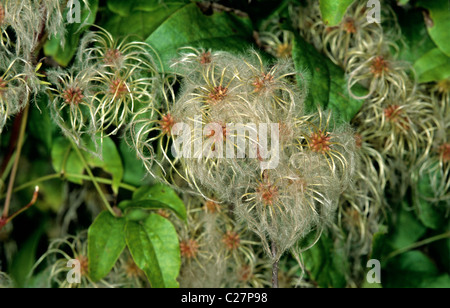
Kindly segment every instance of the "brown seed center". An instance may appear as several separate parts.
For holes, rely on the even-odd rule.
[[[442,160],[445,162],[450,162],[450,143],[446,143],[440,146],[438,151]]]
[[[208,64],[212,62],[212,59],[211,52],[205,52],[200,55],[200,60],[199,58],[200,63],[204,65],[204,64]]]
[[[109,92],[114,95],[114,98],[121,97],[122,97],[129,93],[127,85],[125,82],[119,79],[115,79],[117,80],[113,80],[109,87]]]
[[[272,184],[268,183],[261,183],[258,188],[257,190],[260,195],[261,201],[265,204],[263,205],[268,205],[272,206],[276,199],[278,195],[278,187]]]
[[[216,86],[218,87],[214,87],[212,91],[209,94],[209,103],[214,104],[215,104],[221,101],[227,96],[228,90],[226,87],[220,86]]]
[[[387,61],[381,56],[376,56],[372,61],[371,68],[371,72],[375,77],[379,77],[383,75],[384,73],[389,71],[389,66]]]
[[[224,235],[222,240],[228,250],[235,250],[239,247],[240,243],[240,238],[239,234],[233,231],[227,231]]]
[[[209,200],[205,202],[204,207],[205,211],[211,213],[215,213],[219,211],[220,209],[220,205],[216,202],[212,200]]]
[[[73,104],[77,105],[83,101],[84,96],[82,92],[82,89],[78,87],[73,87],[63,91],[63,98],[65,103],[68,104]]]
[[[403,111],[400,106],[396,105],[392,105],[390,106],[385,108],[384,110],[384,114],[387,120],[393,123],[397,123],[406,130],[409,126],[408,124],[408,120],[409,119],[404,116]]]
[[[199,246],[196,240],[192,239],[189,239],[181,241],[180,246],[180,250],[181,256],[182,256],[188,259],[195,258],[197,255],[199,248]]]
[[[273,82],[274,78],[270,73],[264,73],[260,76],[262,77],[255,78],[257,79],[251,84],[255,87],[255,92],[259,92],[263,89],[267,87],[269,84]]]
[[[313,133],[310,138],[311,142],[310,147],[312,151],[319,153],[324,153],[330,150],[331,143],[330,141],[331,137],[329,132],[323,132],[319,130],[317,133]]]
[[[162,117],[162,118],[160,122],[159,121],[160,127],[161,129],[164,134],[170,135],[172,129],[175,124],[175,121],[173,117],[170,113],[169,113]]]
[[[82,276],[86,276],[88,273],[88,259],[87,257],[82,255],[77,255],[75,259],[79,262],[80,266],[80,273]]]
[[[347,18],[346,18],[343,24],[343,26],[346,32],[349,33],[356,33],[356,29],[354,21],[354,19],[350,17],[349,17]]]
[[[122,55],[122,53],[117,49],[109,49],[105,52],[103,60],[106,64],[114,64]]]

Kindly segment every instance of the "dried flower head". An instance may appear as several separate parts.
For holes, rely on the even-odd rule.
[[[238,249],[240,245],[240,237],[238,233],[234,231],[228,231],[223,235],[222,240],[228,250],[230,250],[230,251]]]
[[[349,33],[355,34],[357,31],[355,24],[355,19],[351,17],[346,17],[343,21],[343,27],[346,32]]]
[[[80,274],[83,276],[88,276],[89,272],[88,267],[88,260],[87,256],[82,255],[78,255],[74,258],[79,262],[80,268]]]
[[[259,198],[260,200],[264,205],[273,207],[274,204],[278,196],[278,187],[274,184],[266,182],[261,182],[258,187],[257,190],[258,195],[259,193]]]
[[[220,85],[219,86],[213,87],[209,93],[207,102],[211,104],[215,104],[219,103],[224,100],[225,97],[227,96],[228,88],[227,88]]]
[[[348,53],[349,60],[347,61],[346,70],[348,73],[348,80],[347,87],[351,96],[358,99],[365,99],[369,98],[376,102],[382,102],[388,100],[396,101],[399,100],[405,100],[410,92],[414,90],[414,82],[409,78],[408,73],[412,70],[410,65],[404,62],[396,61],[389,50],[398,48],[391,42],[381,42],[380,44],[371,46],[370,50],[353,50]],[[364,85],[368,90],[368,94],[361,96],[356,95],[352,90],[357,83]]]
[[[0,135],[6,122],[9,117],[16,114],[26,106],[31,95],[37,93],[39,85],[35,84],[36,78],[34,74],[30,75],[27,70],[30,70],[30,65],[27,61],[17,58],[7,63],[0,62]]]
[[[148,162],[148,170],[155,174],[151,167],[153,163],[160,165],[164,176],[158,175],[158,179],[165,180],[174,176],[185,180],[188,185],[204,197],[214,195],[218,202],[230,202],[233,206],[233,212],[252,231],[260,237],[264,250],[273,261],[278,259],[282,254],[313,229],[327,224],[337,206],[337,198],[349,182],[353,172],[355,142],[351,131],[346,125],[336,129],[332,127],[331,115],[320,111],[313,114],[304,114],[304,101],[307,91],[305,81],[300,88],[295,82],[296,73],[291,60],[280,60],[270,65],[266,64],[258,53],[254,51],[238,56],[223,52],[211,52],[212,62],[208,64],[200,64],[203,50],[189,49],[192,53],[186,54],[174,65],[184,74],[180,94],[175,98],[173,94],[166,95],[163,105],[146,109],[134,117],[131,123],[133,144],[137,145],[139,157]],[[207,215],[202,211],[208,232],[203,234],[205,251],[216,247],[218,242],[224,244],[220,255],[224,258],[253,255],[249,251],[242,233],[237,231],[240,227],[226,222],[224,211],[218,215]],[[181,151],[184,155],[174,155],[169,146],[170,142],[179,145],[184,131],[172,132],[176,124],[190,133],[187,138],[182,138],[182,143],[188,145]],[[278,165],[261,171],[261,162],[278,159]],[[267,136],[258,135],[258,129],[265,124],[272,125]],[[272,157],[266,153],[263,146],[265,142],[273,145]],[[271,253],[270,242],[275,242],[278,248],[276,256]],[[181,239],[191,238],[200,240],[196,234],[190,232]],[[161,154],[162,159],[155,159],[156,146]],[[223,235],[218,237],[216,229],[221,229]],[[188,242],[183,242],[183,250],[187,250]],[[172,87],[168,86],[168,93],[173,93]],[[237,138],[243,139],[247,142],[242,144]],[[200,127],[198,135],[195,127]],[[187,73],[191,68],[195,72]],[[231,152],[237,154],[230,157]]]
[[[274,56],[278,58],[283,59],[291,57],[292,53],[293,35],[291,31],[279,29],[279,25],[275,25],[270,28],[261,32],[259,36],[261,43],[268,52]]]
[[[93,104],[96,108],[95,113],[95,128],[103,135],[109,135],[116,134],[128,122],[129,118],[133,113],[136,104],[140,102],[152,102],[154,95],[152,87],[152,79],[140,76],[139,67],[131,67],[124,71],[120,71],[117,74],[100,72],[92,79],[100,85],[99,89],[95,92],[92,98]]]
[[[92,103],[93,87],[91,80],[94,78],[94,72],[91,70],[83,70],[77,73],[69,70],[67,72],[60,70],[51,71],[47,72],[48,78],[54,86],[50,89],[53,93],[50,108],[51,114],[53,119],[65,135],[82,147],[82,136],[85,134],[91,134],[94,129],[94,107]]]
[[[376,56],[376,57],[372,59],[371,64],[370,70],[374,77],[377,78],[381,77],[384,73],[388,73],[390,69],[389,68],[389,63],[385,60],[383,56]]]
[[[256,77],[254,82],[252,84],[255,88],[255,92],[259,92],[265,89],[274,81],[274,77],[269,73],[263,73],[260,77]]]
[[[175,120],[170,113],[167,114],[162,117],[162,118],[159,122],[161,129],[162,132],[167,135],[170,135],[172,129],[175,124]]]
[[[213,200],[206,200],[204,204],[204,210],[207,212],[212,214],[216,213],[220,211],[220,204]]]
[[[81,103],[84,97],[82,89],[78,87],[74,87],[72,88],[68,88],[63,90],[63,98],[66,104],[75,104],[77,105]]]
[[[188,259],[196,258],[197,254],[198,254],[199,246],[198,242],[194,239],[190,238],[191,239],[184,240],[180,242],[180,248],[181,256]]]
[[[316,49],[321,50],[323,49],[323,41],[322,36],[327,28],[322,19],[320,7],[318,2],[313,0],[307,0],[305,6],[298,6],[291,10],[291,17],[293,21],[293,24],[299,28],[300,33],[304,39],[314,45]]]
[[[302,74],[293,73],[291,60],[281,60],[274,64],[270,65],[265,65],[260,55],[255,52],[251,52],[249,58],[244,61],[248,70],[244,76],[244,69],[242,74],[249,85],[249,91],[253,91],[255,95],[255,102],[265,108],[266,112],[270,112],[277,108],[281,108],[293,113],[302,113],[302,103],[308,90],[305,87],[306,81],[300,86],[304,89],[301,91],[297,91],[298,85],[293,86],[292,79],[297,75],[300,79],[304,78]]]
[[[50,275],[48,283],[49,283],[48,288],[55,285],[62,288],[83,287],[115,287],[112,277],[108,276],[98,282],[93,282],[89,277],[89,271],[87,253],[87,232],[82,232],[77,236],[69,236],[65,238],[56,239],[51,242],[47,251],[39,259],[33,267],[32,272],[36,270],[40,264],[48,266]],[[80,283],[72,283],[68,281],[67,276],[70,267],[67,267],[68,262],[74,262],[74,260],[78,262],[80,273]]]
[[[312,151],[323,154],[326,153],[331,150],[330,148],[331,144],[330,141],[331,137],[329,132],[322,132],[320,129],[318,132],[314,132],[310,137],[311,142],[310,147]]]
[[[116,63],[117,63],[122,60],[123,55],[119,50],[115,48],[111,48],[106,51],[103,57],[103,61],[108,65],[113,65]]]
[[[409,125],[408,124],[408,118],[404,118],[406,117],[402,115],[402,109],[400,106],[396,105],[390,105],[384,109],[384,115],[387,121],[389,121],[393,123],[398,124],[404,129],[408,129]]]
[[[208,52],[203,52],[201,53],[199,58],[199,62],[204,65],[206,64],[210,64],[212,61],[212,56],[210,51],[206,51]]]
[[[100,29],[100,31],[92,32],[86,34],[81,41],[77,60],[87,66],[93,65],[102,67],[109,70],[113,73],[122,70],[138,70],[142,69],[155,75],[157,71],[157,65],[151,54],[156,54],[148,44],[136,41],[127,42],[127,38],[120,41],[116,40],[113,36],[104,29]]]
[[[162,86],[163,101],[159,107],[155,107],[153,97],[149,104],[135,113],[127,127],[127,141],[137,152],[137,157],[142,160],[148,172],[152,175],[167,182],[167,178],[173,179],[172,175],[179,176],[183,179],[186,178],[176,169],[177,160],[172,158],[171,149],[171,145],[174,137],[172,131],[175,125],[183,121],[183,117],[180,111],[173,108],[173,103],[175,96],[171,83],[165,82]],[[156,151],[162,153],[162,157],[157,158]]]
[[[113,97],[113,99],[119,99],[124,97],[130,93],[129,88],[126,82],[127,81],[121,80],[119,77],[118,79],[114,79],[110,81],[109,88],[109,92]]]
[[[346,66],[351,51],[368,51],[369,46],[373,44],[378,44],[384,39],[383,30],[380,24],[374,23],[368,23],[367,18],[366,5],[361,2],[356,2],[349,7],[345,16],[340,24],[334,27],[326,27],[324,32],[322,30],[322,38],[323,50],[328,57],[336,64],[342,66]],[[322,19],[318,19],[314,23],[320,23]],[[387,20],[389,17],[385,16]]]
[[[337,134],[333,132],[330,132],[331,113],[325,114],[320,109],[317,114],[310,116],[303,117],[298,119],[298,126],[304,132],[298,137],[298,145],[299,149],[303,149],[307,148],[313,152],[323,156],[326,160],[331,171],[342,175],[343,179],[348,177],[346,170],[352,170],[348,168],[352,163],[353,157],[352,152],[354,151],[355,141],[351,134],[348,133],[349,128],[342,127],[342,132]]]

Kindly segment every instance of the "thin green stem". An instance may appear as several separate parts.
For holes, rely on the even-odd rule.
[[[450,238],[450,231],[445,233],[431,237],[421,241],[415,243],[411,245],[397,250],[393,252],[388,255],[387,259],[389,259],[413,249],[429,244],[433,242],[447,238]]]
[[[11,157],[11,158],[8,162],[4,171],[3,176],[2,174],[1,178],[2,181],[6,181],[6,180],[12,168],[16,153],[14,152]]]
[[[66,173],[64,174],[56,173],[37,178],[30,181],[14,188],[13,193],[15,193],[27,188],[34,186],[39,183],[55,179],[60,179],[58,178],[64,177],[64,179],[70,178],[74,178],[84,180],[91,181],[91,178],[88,176],[80,174],[76,174]],[[93,178],[99,183],[111,185],[114,183],[111,179],[96,177]],[[137,187],[124,183],[119,183],[119,187],[133,192],[137,190]],[[0,198],[1,199],[5,197],[3,194]]]
[[[23,144],[26,127],[28,118],[29,108],[29,104],[27,104],[23,112],[18,140],[16,154],[12,168],[5,200],[2,217],[7,218],[8,217],[10,204],[16,176],[22,148]]]
[[[90,176],[83,175],[79,174],[72,174],[69,173],[64,175],[68,178],[70,177],[72,178],[76,178],[89,181],[91,180]],[[97,177],[94,177],[95,180],[99,183],[111,185],[113,184],[113,181],[109,179]],[[119,186],[121,188],[128,190],[132,192],[136,191],[137,189],[136,187],[125,183],[120,183]]]
[[[82,162],[89,176],[90,180],[94,185],[102,200],[105,206],[111,214],[115,217],[117,217],[117,214],[116,214],[107,200],[104,194],[94,176],[85,158],[79,149],[73,141],[71,140],[72,145],[77,154]]]
[[[21,185],[16,187],[13,191],[15,193],[22,190],[32,186],[34,186],[39,183],[54,179],[60,178],[61,176],[61,174],[50,174],[52,175],[47,175],[30,181]]]

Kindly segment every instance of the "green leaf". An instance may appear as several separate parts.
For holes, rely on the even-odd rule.
[[[149,216],[150,213],[147,211],[143,209],[139,208],[130,208],[127,212],[125,217],[126,217],[127,220],[137,221],[141,221],[145,219]],[[121,207],[121,205],[118,206]]]
[[[105,277],[110,272],[126,245],[125,236],[125,227],[126,219],[113,217],[108,211],[104,211],[99,214],[88,230],[88,251],[89,275],[92,280],[97,281]]]
[[[427,227],[436,230],[443,226],[445,221],[445,205],[441,206],[438,202],[438,204],[432,203],[427,201],[427,198],[431,199],[435,197],[432,191],[430,180],[430,176],[424,175],[420,178],[418,185],[418,196],[414,199],[417,216],[422,223]]]
[[[83,152],[88,162],[91,167],[96,167],[101,168],[112,175],[112,188],[114,193],[117,194],[119,189],[119,186],[122,180],[124,171],[122,161],[120,155],[114,142],[110,137],[105,137],[101,139],[103,140],[98,139],[96,143],[101,145],[101,157],[95,156],[92,153],[97,153],[98,151],[94,142],[90,139],[86,140],[87,149],[91,151],[90,153]]]
[[[292,4],[296,5],[300,5],[300,0],[280,0],[276,1],[272,0],[253,0],[249,1],[235,0],[228,0],[225,5],[231,8],[247,13],[252,21],[253,24],[256,29],[260,29],[263,24],[272,22],[276,19],[277,21],[281,17],[285,17],[289,18],[289,8]],[[209,7],[210,3],[203,1],[198,1],[199,5],[203,5],[206,11]]]
[[[67,197],[66,193],[64,189],[64,183],[60,179],[51,180],[39,183],[39,202],[35,205],[39,210],[44,211],[51,209],[54,213],[58,213],[59,209],[63,206],[65,201]],[[30,187],[28,196],[30,196],[34,193]],[[39,176],[33,177],[30,176],[30,178],[36,178]],[[32,163],[38,163],[37,161]]]
[[[47,268],[38,273],[35,274],[29,278],[24,287],[25,288],[52,288],[51,283],[52,267],[47,267]]]
[[[80,37],[84,31],[88,26],[85,24],[91,24],[95,21],[99,3],[99,0],[89,0],[89,9],[87,9],[82,1],[79,2],[82,6],[81,18],[81,23],[73,23],[66,25],[65,44],[61,47],[61,36],[58,35],[49,39],[44,46],[44,52],[46,56],[51,56],[59,64],[63,66],[67,66],[75,54],[77,50]],[[67,16],[69,8],[66,8],[63,13],[64,19]]]
[[[64,182],[58,178],[44,181],[34,184],[39,186],[39,200],[33,207],[45,212],[51,210],[55,213],[57,213],[67,197],[67,192],[64,192]],[[31,163],[21,164],[20,167],[20,172],[17,173],[16,180],[17,186],[28,183],[33,179],[37,179],[46,175],[51,175],[54,173],[54,169],[48,157],[44,156],[41,159],[38,155],[34,156],[35,152],[34,153],[35,142],[33,142],[31,151],[25,151],[22,153],[29,153],[26,155],[32,155],[33,159]],[[35,190],[35,186],[32,185],[20,192],[17,197],[21,199],[14,201],[17,203],[24,205],[28,203]]]
[[[316,281],[320,287],[326,288],[330,287],[337,288],[341,288],[346,286],[346,280],[345,275],[348,265],[342,251],[333,245],[333,240],[323,233],[320,240],[310,249],[303,253],[304,262],[306,267],[309,271],[312,279]]]
[[[128,221],[126,227],[126,241],[132,256],[137,266],[144,271],[151,284],[153,288],[171,287],[178,287],[177,277],[181,266],[181,259],[178,239],[176,231],[170,221],[156,214],[150,214],[143,224],[131,221]]]
[[[364,279],[364,281],[361,287],[359,288],[367,288],[374,289],[378,289],[382,288],[382,284],[380,283],[370,283],[366,280],[368,279]]]
[[[427,29],[430,36],[441,51],[449,57],[450,57],[450,3],[446,0],[418,0],[417,5],[424,8],[428,10],[429,14],[426,18]]]
[[[81,151],[90,167],[100,168],[112,175],[112,188],[114,193],[117,194],[123,177],[123,167],[120,155],[114,142],[108,137],[104,137],[102,141],[98,140],[96,144],[101,144],[101,149],[99,150],[91,139],[85,137],[86,148],[91,152]],[[56,172],[60,172],[65,174],[82,175],[84,171],[84,166],[77,154],[73,149],[71,142],[64,138],[58,138],[54,143],[52,150],[52,163]],[[70,181],[81,185],[83,181],[78,178],[69,176],[66,178]],[[101,150],[102,156],[100,157],[96,156],[92,153],[97,153]]]
[[[416,72],[418,77],[418,81],[422,83],[442,80],[450,77],[450,57],[446,56],[440,49],[436,48],[428,52],[419,59],[414,63],[414,68]]]
[[[328,26],[335,26],[339,24],[344,16],[348,8],[355,0],[320,0],[320,9],[324,23]]]
[[[25,242],[20,246],[20,250],[15,254],[12,262],[9,268],[10,274],[18,288],[22,288],[26,286],[28,282],[28,277],[36,261],[36,254],[39,242],[44,232],[45,228],[45,221],[43,221],[35,228],[33,232]]]
[[[329,110],[332,110],[335,119],[349,123],[359,111],[364,103],[364,100],[358,100],[350,97],[347,87],[347,82],[344,71],[328,59],[326,61],[330,74]],[[352,90],[355,95],[359,97],[365,96],[368,92],[366,88],[358,84],[353,86]]]
[[[330,89],[330,74],[325,57],[318,52],[312,45],[308,43],[300,36],[296,35],[293,46],[292,55],[297,72],[304,72],[306,69],[306,79],[309,83],[309,91],[307,99],[307,104],[309,109],[314,110],[318,106],[322,106],[325,110],[328,106]],[[305,78],[299,74],[297,76],[297,80],[300,85],[303,85],[306,81],[301,78]]]
[[[55,140],[52,147],[51,154],[53,167],[55,171],[64,174],[68,173],[69,174],[82,175],[84,170],[83,163],[79,159],[75,152],[72,149],[72,145],[66,138],[60,137]],[[83,181],[77,178],[69,177],[67,179],[70,181],[81,185]]]
[[[172,210],[181,220],[186,220],[187,215],[185,206],[183,202],[172,188],[160,183],[147,187],[145,186],[140,188],[134,192],[132,201],[126,201],[122,202],[119,206],[123,209],[137,208],[146,209],[158,209],[162,208]]]
[[[385,230],[381,230],[373,235],[372,242],[372,250],[370,255],[370,259],[374,259],[383,260],[384,258],[388,253],[387,236],[387,231]]]
[[[406,247],[418,241],[426,232],[426,227],[421,224],[416,218],[412,210],[406,210],[407,205],[405,202],[402,209],[398,212],[398,216],[396,220],[392,222],[393,229],[389,236],[389,240],[392,250],[401,249]]]
[[[31,108],[30,113],[28,132],[35,138],[40,141],[40,143],[44,145],[48,152],[50,152],[52,146],[53,132],[55,131],[55,127],[53,124],[49,110],[47,107],[49,100],[47,94],[43,94],[38,97],[35,103],[37,108]]]
[[[389,261],[385,269],[382,274],[381,279],[384,287],[389,288],[396,288],[400,287],[405,288],[416,288],[421,286],[424,282],[437,277],[438,275],[438,271],[436,267],[430,259],[420,251],[410,251],[396,257]]]
[[[400,48],[398,58],[401,60],[407,61],[413,64],[421,57],[431,50],[437,47],[432,40],[429,35],[424,21],[422,12],[417,9],[404,10],[400,9],[397,13],[398,21],[401,31],[401,39],[397,43]]]
[[[436,277],[424,279],[419,285],[419,288],[450,288],[450,275],[446,274],[442,274],[442,275]]]
[[[127,1],[119,0],[109,0],[106,5],[111,12],[107,17],[106,22],[102,25],[115,36],[137,35],[141,40],[145,40],[150,34],[168,18],[177,11],[190,3],[188,0],[131,0]]]
[[[397,3],[402,6],[403,6],[409,3],[410,0],[397,0]]]
[[[446,238],[448,239],[443,239],[433,243],[430,245],[435,252],[435,253],[438,257],[439,260],[437,260],[444,271],[445,271],[450,274],[450,238]],[[442,231],[446,232],[450,232],[450,224],[448,224],[448,218],[447,220],[447,224],[444,224],[444,228],[442,228]]]
[[[136,186],[140,186],[144,183],[149,181],[144,181],[147,175],[147,171],[143,166],[142,161],[137,158],[136,151],[129,147],[126,141],[122,139],[119,146],[119,151],[123,162],[124,172],[123,177],[123,181],[128,184]]]
[[[293,46],[293,59],[297,72],[305,72],[307,73],[297,75],[297,81],[302,88],[306,80],[309,84],[309,92],[306,100],[306,104],[308,111],[316,111],[319,106],[323,109],[328,109],[332,110],[334,119],[341,121],[349,122],[360,109],[364,101],[351,98],[348,94],[344,71],[333,63],[326,57],[318,52],[312,45],[308,43],[301,37],[296,35]],[[358,85],[352,89],[356,95],[361,96],[366,94],[367,90]]]
[[[161,57],[166,71],[170,71],[170,67],[171,61],[177,57],[179,48],[187,46],[209,48],[216,50],[220,50],[236,52],[241,52],[248,49],[252,40],[253,31],[250,19],[238,17],[234,14],[225,12],[215,13],[210,16],[204,15],[195,3],[191,3],[176,11],[161,24],[145,41],[155,48]]]

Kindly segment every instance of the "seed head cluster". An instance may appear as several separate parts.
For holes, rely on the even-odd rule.
[[[398,59],[400,31],[395,14],[389,10],[389,6],[381,6],[381,17],[384,24],[389,24],[389,30],[385,31],[381,24],[368,22],[366,1],[355,1],[348,9],[340,25],[330,27],[323,22],[318,1],[306,1],[308,5],[292,9],[292,17],[302,36],[335,63],[343,68],[346,74],[348,91],[353,99],[365,100],[361,109],[352,122],[356,129],[357,150],[355,176],[351,185],[341,196],[339,208],[339,227],[335,230],[346,230],[346,237],[338,239],[349,244],[348,255],[356,260],[369,253],[373,236],[385,219],[389,210],[384,199],[386,191],[401,198],[411,191],[415,192],[414,201],[423,198],[419,193],[424,182],[428,181],[433,194],[426,196],[427,202],[431,202],[449,212],[450,183],[447,145],[450,139],[449,110],[449,83],[447,78],[433,84],[419,85],[414,78],[414,72],[410,64]],[[356,90],[356,85],[362,85],[368,90],[363,94]]]
[[[150,47],[144,43],[134,42],[116,41],[107,31],[101,30],[100,31],[87,33],[82,40],[78,55],[71,67],[65,70],[59,69],[48,71],[47,75],[52,84],[52,101],[50,107],[53,118],[65,135],[72,139],[78,145],[85,148],[85,141],[84,137],[105,136],[116,134],[124,127],[135,111],[135,104],[140,103],[152,103],[155,97],[156,68],[150,53]]]
[[[45,77],[39,70],[41,64],[36,62],[36,53],[40,47],[40,41],[44,37],[57,40],[64,47],[66,28],[68,24],[63,12],[67,5],[67,0],[45,0],[39,1],[25,0],[23,1],[1,1],[0,8],[0,134],[7,120],[22,110],[41,93],[47,89],[48,84],[41,79]],[[91,13],[88,0],[80,0],[80,8],[87,13]],[[75,95],[74,102],[79,101],[79,96]],[[88,20],[81,20],[82,25]],[[68,88],[67,97],[71,96]]]
[[[315,228],[321,228],[331,220],[336,208],[339,195],[349,184],[353,173],[355,142],[351,129],[345,125],[335,126],[329,112],[318,110],[314,113],[304,113],[305,86],[294,83],[296,73],[291,60],[281,60],[267,65],[255,51],[240,55],[190,48],[186,48],[179,60],[175,61],[173,67],[182,78],[181,93],[174,100],[170,95],[165,109],[151,107],[133,120],[129,130],[134,147],[141,149],[138,155],[152,174],[158,176],[155,166],[162,167],[162,179],[172,184],[176,178],[181,179],[205,198],[212,193],[217,198],[214,202],[234,204],[234,213],[253,231],[261,238],[266,252],[273,259],[278,259],[282,253],[291,248],[297,240],[305,236]],[[178,144],[183,131],[172,132],[175,125],[182,123],[191,133],[183,142],[185,155],[174,155],[170,142]],[[221,241],[232,251],[239,243],[239,237],[230,231],[225,234]],[[277,124],[274,128],[268,129],[265,136],[253,133],[263,124]],[[279,161],[273,168],[261,169],[261,162]],[[276,243],[279,253],[274,256],[269,252],[270,241]],[[155,145],[162,153],[161,158],[157,160]],[[243,146],[237,141],[239,137],[247,141]],[[267,148],[263,147],[262,138],[267,138]],[[240,130],[236,124],[243,124],[247,130]],[[200,134],[194,133],[200,125]],[[272,155],[267,154],[273,145]],[[207,211],[215,212],[208,206]],[[227,151],[235,156],[227,156]],[[207,54],[208,61],[204,61]]]

